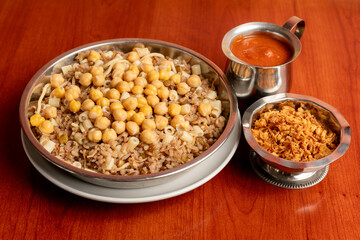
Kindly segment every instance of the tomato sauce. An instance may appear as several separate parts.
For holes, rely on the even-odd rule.
[[[276,66],[285,63],[291,59],[293,53],[292,49],[288,44],[269,35],[265,34],[258,33],[244,36],[242,35],[236,37],[233,41],[231,45],[231,50],[234,55],[241,60],[251,65],[267,67],[270,66]]]

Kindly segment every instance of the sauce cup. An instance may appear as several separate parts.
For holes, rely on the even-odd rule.
[[[300,39],[304,31],[305,23],[302,19],[294,16],[289,18],[282,27],[274,24],[263,22],[252,22],[240,25],[232,29],[228,32],[225,35],[222,42],[222,49],[227,58],[230,60],[228,66],[226,74],[230,82],[234,89],[236,95],[239,99],[244,101],[248,105],[262,97],[279,93],[288,92],[291,84],[292,67],[291,62],[295,60],[299,55],[301,50],[301,46]],[[265,34],[288,44],[292,50],[292,57],[286,62],[276,66],[268,66],[268,67],[252,65],[245,62],[236,57],[231,50],[231,46],[235,38],[241,35],[245,36],[254,34]]]

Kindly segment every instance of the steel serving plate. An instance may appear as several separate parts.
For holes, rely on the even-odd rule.
[[[235,144],[226,140],[234,128],[235,124],[241,121],[237,105],[237,100],[225,75],[218,66],[202,55],[189,49],[175,44],[156,40],[132,38],[130,39],[114,39],[97,42],[81,46],[64,53],[50,61],[39,70],[32,78],[27,85],[22,95],[20,103],[20,120],[22,129],[29,140],[36,150],[46,159],[60,168],[85,181],[102,186],[116,188],[140,188],[157,185],[166,182],[198,164],[207,160],[216,151],[221,151],[223,144]],[[38,141],[33,134],[29,125],[27,109],[30,101],[38,100],[39,96],[35,91],[35,87],[48,81],[48,76],[62,67],[73,62],[76,55],[80,52],[91,50],[112,50],[117,49],[126,52],[130,51],[136,43],[142,43],[149,48],[151,52],[157,52],[174,59],[174,58],[181,57],[187,60],[191,64],[200,64],[203,76],[216,83],[219,98],[222,102],[223,110],[224,114],[227,119],[227,123],[223,132],[217,141],[207,150],[199,156],[192,160],[180,166],[156,173],[132,176],[108,175],[89,171],[75,167],[54,156],[45,149]]]

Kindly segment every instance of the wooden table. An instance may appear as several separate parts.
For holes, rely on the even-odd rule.
[[[1,0],[0,5],[0,90],[1,127],[0,162],[0,239],[360,239],[359,207],[360,203],[360,181],[359,140],[360,86],[359,82],[360,28],[360,2],[356,0],[282,1],[271,0],[239,1],[234,0],[212,1],[185,0],[177,1],[24,1]],[[351,126],[352,142],[348,151],[341,159],[331,164],[329,173],[323,181],[310,188],[299,190],[289,190],[276,187],[261,180],[251,169],[247,153],[248,147],[243,137],[238,150],[228,165],[212,180],[190,192],[170,199],[140,204],[115,204],[93,201],[69,193],[49,182],[33,167],[22,148],[18,118],[19,101],[24,87],[37,70],[54,57],[75,47],[88,43],[113,38],[136,37],[162,40],[182,45],[203,54],[225,71],[226,59],[221,50],[221,39],[227,31],[240,24],[253,21],[264,21],[281,25],[293,14],[306,20],[306,28],[302,40],[302,53],[293,66],[293,84],[289,92],[313,96],[326,102],[340,110]]]

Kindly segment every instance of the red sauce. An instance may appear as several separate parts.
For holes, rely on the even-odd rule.
[[[231,50],[234,55],[241,60],[251,65],[267,67],[280,65],[290,60],[293,54],[292,49],[288,44],[269,35],[260,33],[258,34],[254,34],[243,36],[241,35],[236,37],[233,41],[231,46]]]

